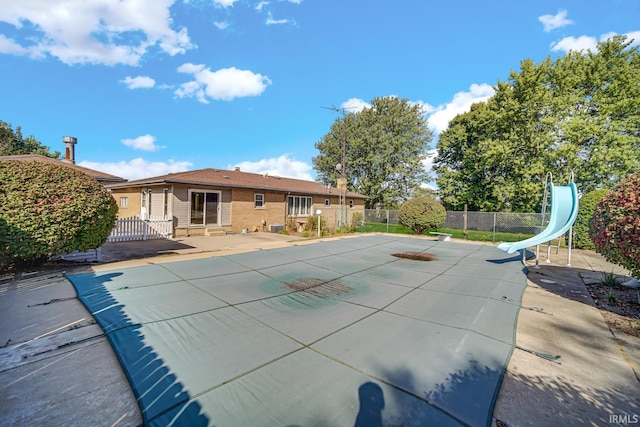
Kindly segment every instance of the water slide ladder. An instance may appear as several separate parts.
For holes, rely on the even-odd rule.
[[[572,173],[571,182],[566,186],[555,186],[551,179],[547,178],[545,188],[545,199],[544,204],[546,208],[547,189],[551,202],[551,210],[549,223],[543,231],[535,236],[518,242],[505,242],[498,245],[498,248],[510,254],[523,249],[523,260],[526,256],[526,248],[536,246],[536,266],[538,262],[539,245],[552,240],[561,236],[571,229],[576,219],[579,205],[577,188],[573,180],[573,175]],[[570,232],[568,245],[569,247],[567,266],[571,264],[571,253],[572,237]]]

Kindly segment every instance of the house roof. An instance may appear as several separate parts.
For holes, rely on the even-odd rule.
[[[153,185],[183,184],[188,185],[202,185],[229,188],[238,188],[284,192],[313,195],[337,196],[341,193],[336,187],[324,185],[316,182],[282,177],[272,175],[243,172],[238,170],[223,170],[209,168],[198,170],[174,173],[150,178],[129,181],[121,184],[107,185],[111,189],[115,189]],[[345,197],[356,198],[369,198],[364,195],[348,191]]]
[[[128,181],[124,178],[91,169],[77,165],[76,164],[37,154],[27,154],[23,155],[0,156],[0,161],[4,160],[23,161],[21,162],[35,161],[49,163],[54,163],[75,169],[89,176],[106,185],[108,183],[117,183]]]

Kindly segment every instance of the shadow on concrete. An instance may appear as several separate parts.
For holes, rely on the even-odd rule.
[[[590,294],[583,281],[583,277],[593,277],[598,274],[594,271],[580,268],[556,266],[550,265],[539,265],[538,268],[531,266],[527,266],[527,277],[529,281],[541,288],[554,294],[570,300],[580,302],[588,305],[595,306]]]
[[[176,254],[178,250],[193,249],[196,247],[177,241],[165,239],[152,239],[154,240],[117,242],[110,242],[106,243],[101,247],[102,255],[101,262],[110,262],[153,257],[161,255],[167,255]]]
[[[640,420],[640,402],[637,396],[630,396],[619,390],[607,388],[594,389],[572,384],[570,380],[562,377],[554,378],[514,373],[510,372],[503,382],[511,392],[509,396],[510,405],[514,407],[531,407],[540,408],[536,415],[535,425],[577,426],[586,425],[623,425],[627,424],[636,425]],[[523,425],[533,425],[523,420]]]
[[[209,420],[202,412],[202,406],[196,401],[191,399],[190,395],[172,371],[156,353],[153,348],[145,344],[143,335],[140,330],[142,325],[133,323],[123,311],[124,306],[114,299],[104,284],[123,273],[102,274],[97,276],[93,273],[67,276],[75,288],[79,298],[101,327],[109,340],[137,399],[145,426],[183,425],[196,427],[209,425]]]

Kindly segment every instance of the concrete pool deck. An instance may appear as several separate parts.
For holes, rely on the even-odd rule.
[[[599,425],[633,421],[633,416],[640,416],[639,402],[640,388],[634,369],[638,371],[638,340],[612,333],[585,293],[583,281],[595,272],[611,272],[614,267],[590,252],[574,251],[571,268],[543,264],[539,271],[531,270],[522,306],[544,309],[522,309],[518,317],[517,348],[511,357],[494,412],[494,425]],[[137,425],[141,420],[134,397],[106,338],[77,299],[70,283],[59,273],[52,272],[24,277],[18,281],[3,281],[0,285],[0,341],[0,399],[3,403],[1,425]],[[243,235],[202,238],[192,237],[175,241],[139,242],[144,245],[120,244],[119,253],[128,248],[133,254],[136,246],[145,246],[137,251],[160,253],[162,263],[302,244],[315,244],[315,240],[296,240],[289,236],[254,233]],[[135,260],[92,266],[93,271],[110,270],[160,262],[156,258],[143,258]],[[561,359],[550,361],[529,351],[559,355]],[[551,257],[558,265],[567,261],[562,253]]]

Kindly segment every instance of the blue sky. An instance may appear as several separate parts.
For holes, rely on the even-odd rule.
[[[338,114],[322,107],[364,108],[373,97],[398,96],[423,105],[428,122],[437,134],[445,128],[451,118],[490,96],[497,81],[507,80],[510,70],[518,70],[521,59],[539,60],[574,50],[594,49],[597,41],[622,33],[640,41],[640,2],[633,0],[509,1],[345,0],[0,0],[0,118],[56,150],[64,151],[63,135],[78,137],[76,163],[131,179],[209,167],[227,169],[240,166],[241,170],[314,180],[311,158],[318,154],[313,145],[327,132]]]

